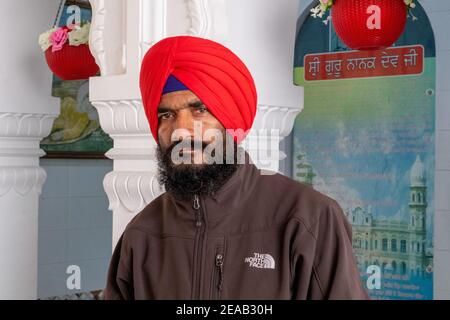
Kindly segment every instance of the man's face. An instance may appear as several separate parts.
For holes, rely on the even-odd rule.
[[[220,132],[224,140],[225,136],[225,130],[221,123],[211,114],[201,100],[192,92],[187,90],[172,92],[162,95],[160,103],[158,107],[158,137],[160,147],[164,153],[170,148],[172,150],[181,141],[190,142],[179,149],[179,155],[185,157],[189,154],[190,162],[196,164],[203,164],[205,160],[202,152],[204,148],[215,140],[214,135],[209,134],[205,136],[205,132],[211,129]],[[193,131],[196,126],[197,132]]]
[[[186,90],[169,93],[162,96],[158,111],[159,126],[158,131],[158,137],[159,141],[157,151],[160,184],[165,185],[166,189],[178,198],[188,199],[195,194],[213,195],[226,182],[237,169],[237,161],[235,161],[237,145],[230,137],[222,125],[207,109],[194,93]],[[232,155],[232,163],[227,162],[227,155]],[[177,163],[176,157],[184,159],[181,163]],[[214,159],[221,158],[219,162]],[[188,163],[184,162],[187,158]],[[227,152],[228,148],[231,152]]]

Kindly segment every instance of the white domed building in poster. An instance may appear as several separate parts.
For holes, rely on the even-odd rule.
[[[408,207],[408,219],[399,220],[391,219],[378,219],[374,216],[371,206],[365,208],[358,206],[345,212],[349,221],[352,225],[353,231],[353,247],[358,260],[358,264],[362,272],[366,272],[368,266],[373,265],[380,266],[382,273],[388,272],[398,275],[407,275],[411,277],[425,277],[430,276],[433,270],[432,262],[433,258],[432,251],[427,244],[426,216],[427,206],[427,189],[426,168],[418,154],[411,168],[409,180],[409,199],[405,199]],[[315,174],[312,167],[306,160],[305,153],[298,156],[296,179],[313,187]]]

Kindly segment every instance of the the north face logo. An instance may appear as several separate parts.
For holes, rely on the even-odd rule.
[[[271,255],[269,254],[264,254],[254,253],[254,257],[248,257],[244,259],[244,262],[249,264],[249,267],[261,268],[268,269],[275,269],[275,261]]]

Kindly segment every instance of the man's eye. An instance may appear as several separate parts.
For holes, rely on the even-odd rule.
[[[205,106],[201,106],[197,108],[197,112],[201,113],[205,113],[209,111],[208,110]]]
[[[173,117],[173,114],[168,112],[162,114],[160,114],[159,117],[160,120],[167,120]]]

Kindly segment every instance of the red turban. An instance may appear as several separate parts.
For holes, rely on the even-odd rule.
[[[163,39],[150,48],[143,59],[140,75],[140,88],[145,112],[148,119],[153,136],[158,142],[158,123],[157,110],[161,97],[162,91],[168,77],[172,75],[192,91],[205,105],[208,109],[226,129],[236,130],[243,129],[243,134],[234,133],[234,138],[238,143],[243,140],[251,127],[256,113],[257,95],[254,81],[249,71],[242,61],[230,50],[218,43],[207,39],[189,36],[177,36]]]

